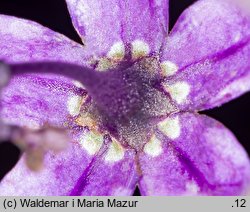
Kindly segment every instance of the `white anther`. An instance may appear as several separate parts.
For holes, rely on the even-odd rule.
[[[123,159],[125,154],[125,152],[123,148],[119,143],[118,141],[113,141],[110,145],[107,153],[105,157],[105,161],[108,162],[117,162]]]
[[[178,138],[180,136],[181,132],[181,128],[178,116],[173,118],[168,118],[159,123],[158,122],[158,127],[160,131],[166,135],[168,137],[173,140]]]
[[[100,133],[96,132],[95,132],[90,131],[85,134],[81,136],[80,141],[80,145],[89,153],[87,154],[93,155],[97,153],[100,149],[103,143],[103,137]]]
[[[154,134],[149,141],[149,142],[145,144],[144,148],[144,152],[149,155],[153,157],[157,157],[158,156],[163,152],[161,144],[161,142]]]
[[[125,47],[123,43],[124,42],[117,42],[115,43],[114,43],[110,50],[107,54],[107,56],[108,58],[116,61],[120,61],[124,58],[125,54]]]
[[[170,61],[165,61],[161,63],[161,69],[163,76],[167,77],[170,76],[174,75],[178,70],[179,69],[177,65],[174,63]]]
[[[147,56],[150,52],[150,49],[148,44],[141,40],[136,40],[132,42],[132,58],[135,59],[136,59]]]
[[[173,100],[174,100],[179,104],[180,104],[184,103],[188,96],[190,92],[190,86],[187,82],[183,81],[179,82],[174,83],[176,84],[168,85],[164,84],[164,88],[165,88],[168,93],[169,91],[169,93]]]
[[[82,97],[80,96],[75,95],[70,97],[69,98],[67,104],[67,108],[69,113],[71,116],[75,116],[79,114],[80,112],[81,105],[82,101]]]

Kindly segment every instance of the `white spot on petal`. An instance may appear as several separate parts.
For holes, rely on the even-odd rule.
[[[67,104],[68,111],[70,115],[75,116],[79,114],[80,113],[80,109],[82,101],[82,97],[78,96],[74,95],[76,96],[73,96],[69,97]]]
[[[170,85],[166,85],[165,83],[164,87],[166,90],[171,96],[178,104],[182,104],[187,98],[190,92],[190,85],[186,82],[182,81],[184,82],[178,82],[174,84]]]
[[[132,42],[132,58],[135,59],[136,59],[147,56],[149,54],[150,50],[149,46],[148,45],[148,44],[141,40],[136,40]]]
[[[196,182],[192,180],[193,181],[188,181],[186,184],[186,194],[189,195],[197,195],[200,190],[200,189],[196,183]]]
[[[181,130],[179,119],[180,118],[176,117],[174,118],[168,118],[158,124],[158,126],[159,130],[163,133],[168,137],[173,140],[178,138],[180,136]]]
[[[115,42],[108,53],[107,52],[107,57],[111,59],[116,61],[120,61],[124,58],[125,54],[125,47],[123,43],[124,42],[116,42],[116,44]]]
[[[144,147],[144,152],[149,155],[153,157],[159,156],[162,153],[163,149],[162,151],[161,141],[158,139],[157,139],[155,135],[153,135],[150,140]]]
[[[83,148],[89,153],[87,154],[93,155],[97,153],[100,149],[103,143],[103,137],[100,133],[96,132],[89,131],[80,138],[80,143]]]
[[[167,77],[170,76],[174,75],[178,70],[178,66],[174,63],[170,61],[165,61],[161,63],[161,69],[163,76]]]
[[[125,152],[124,151],[123,147],[116,141],[112,141],[112,142],[109,147],[108,151],[105,157],[105,161],[108,162],[117,162],[123,159],[124,157]]]

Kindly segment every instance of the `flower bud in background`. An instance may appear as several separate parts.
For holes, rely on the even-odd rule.
[[[26,153],[26,162],[28,167],[32,170],[40,170],[43,164],[43,158],[45,153],[51,150],[57,153],[61,151],[67,147],[67,142],[69,139],[65,130],[61,128],[50,127],[48,126],[42,128],[38,130],[31,129],[23,127],[11,125],[6,123],[2,120],[0,115],[0,142],[4,142],[8,141],[13,143],[15,145],[20,148],[20,150]],[[8,84],[10,77],[10,70],[8,66],[4,63],[0,63],[0,99],[1,97],[1,92],[2,88]]]
[[[36,171],[40,170],[43,166],[43,162],[44,156],[48,151],[52,151],[57,153],[63,150],[67,147],[67,142],[69,139],[65,130],[51,127],[47,127],[39,130],[33,130],[22,128],[17,128],[12,130],[12,134],[11,138],[14,144],[18,146],[22,151],[26,153],[26,161],[27,165],[31,170]]]

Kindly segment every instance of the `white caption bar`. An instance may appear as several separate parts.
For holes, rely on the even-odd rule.
[[[163,212],[170,211],[179,212],[190,211],[194,212],[219,211],[225,212],[234,211],[249,211],[250,205],[250,196],[246,197],[0,197],[0,212],[8,211],[25,212],[33,211],[31,212],[41,211],[45,212],[56,211],[76,211],[122,211],[152,211]]]

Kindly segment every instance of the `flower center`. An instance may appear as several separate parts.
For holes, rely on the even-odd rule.
[[[107,131],[125,146],[129,146],[138,150],[142,148],[148,141],[152,135],[154,127],[158,121],[158,117],[174,112],[175,108],[171,103],[168,97],[164,93],[160,91],[160,68],[158,60],[152,57],[147,57],[131,64],[124,62],[114,69],[104,72],[98,72],[97,71],[94,84],[87,88],[90,96],[90,101],[83,109],[81,114],[83,122],[88,123],[85,125],[89,126],[94,122],[93,126],[98,125],[98,128]]]

